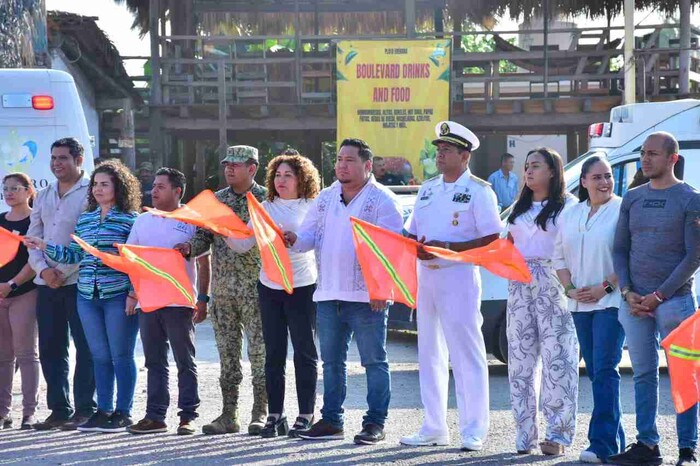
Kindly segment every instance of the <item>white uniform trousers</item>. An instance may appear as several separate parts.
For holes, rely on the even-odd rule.
[[[462,438],[473,436],[484,440],[488,434],[489,408],[488,371],[484,340],[481,331],[483,320],[480,310],[481,286],[480,273],[476,267],[461,264],[438,269],[431,269],[418,264],[418,277],[417,322],[421,397],[425,412],[424,422],[419,433],[426,436],[448,436],[449,432],[446,419],[448,400],[449,378],[449,359],[451,361],[455,384],[457,405],[459,413],[459,427]]]

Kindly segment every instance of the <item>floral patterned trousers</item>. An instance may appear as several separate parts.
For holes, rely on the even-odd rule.
[[[579,348],[572,316],[567,309],[564,291],[549,260],[533,259],[527,260],[533,279],[530,284],[510,281],[507,310],[508,367],[512,408],[516,424],[516,450],[528,450],[536,448],[539,440],[537,414],[539,403],[547,424],[545,439],[566,446],[571,445],[575,434],[578,388],[578,372]]]

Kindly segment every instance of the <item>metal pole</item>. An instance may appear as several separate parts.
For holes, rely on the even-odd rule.
[[[680,37],[679,66],[679,94],[688,96],[690,89],[690,58],[691,36],[690,32],[691,26],[691,0],[680,0]]]
[[[624,42],[624,104],[631,104],[636,102],[636,78],[634,54],[634,12],[635,4],[634,0],[624,0],[625,35]]]
[[[544,99],[548,98],[549,63],[548,42],[549,20],[549,0],[544,0],[543,4],[544,16],[544,28],[543,26],[544,34],[543,44],[544,46]]]

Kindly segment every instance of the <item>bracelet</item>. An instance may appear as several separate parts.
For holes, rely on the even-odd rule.
[[[655,298],[656,298],[659,303],[663,303],[664,301],[664,299],[662,295],[657,291],[655,291],[652,293]]]
[[[572,283],[571,283],[567,285],[564,290],[566,295],[568,295],[568,292],[574,289],[576,289],[576,286]]]

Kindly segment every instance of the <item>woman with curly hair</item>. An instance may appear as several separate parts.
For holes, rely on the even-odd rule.
[[[60,263],[79,263],[78,294],[77,308],[93,359],[97,396],[98,410],[88,421],[77,427],[81,431],[118,432],[133,424],[130,416],[135,388],[137,371],[134,356],[135,344],[138,331],[138,319],[133,305],[127,305],[127,297],[132,289],[128,276],[104,265],[101,260],[83,251],[74,240],[67,246],[48,244],[39,238],[26,237],[24,242],[29,247],[42,250],[51,259]],[[125,243],[140,208],[141,195],[139,182],[126,166],[118,161],[110,160],[97,166],[91,176],[87,210],[78,219],[75,234],[83,240],[103,252],[117,254],[114,243]],[[117,387],[116,410],[114,400],[114,390],[115,378]]]
[[[270,280],[262,269],[259,276],[258,289],[266,354],[265,370],[269,412],[266,424],[261,432],[261,436],[266,438],[287,435],[294,437],[299,433],[309,429],[312,424],[315,406],[318,358],[314,338],[316,308],[312,298],[317,276],[314,252],[300,253],[289,251],[295,287],[292,294],[288,294],[278,285]],[[284,230],[297,230],[320,189],[320,175],[310,160],[300,155],[280,155],[271,160],[267,168],[266,183],[268,190],[268,199],[262,204],[274,221]],[[290,431],[284,411],[285,378],[288,332],[291,338],[293,348],[299,415]],[[228,246],[237,252],[246,252],[255,245],[255,238],[240,240],[227,239]]]

